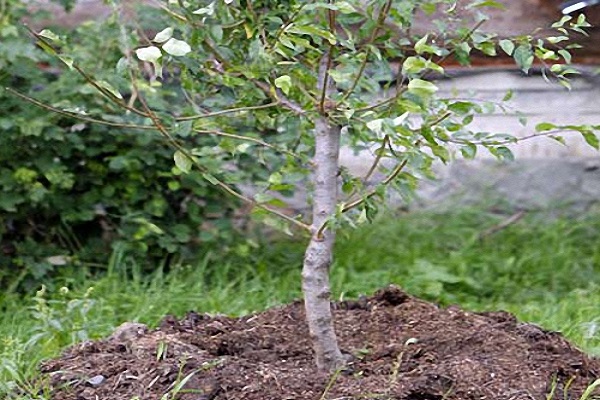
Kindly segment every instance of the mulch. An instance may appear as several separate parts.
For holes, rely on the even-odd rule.
[[[158,329],[150,330],[141,324],[125,323],[105,340],[82,343],[67,350],[60,358],[43,362],[41,371],[52,387],[53,400],[130,400],[134,399],[225,400],[346,400],[355,399],[450,400],[490,399],[503,400],[556,399],[579,399],[586,387],[600,376],[600,360],[591,359],[572,345],[558,333],[545,330],[535,325],[520,322],[511,314],[504,312],[474,313],[455,307],[444,308],[409,296],[396,287],[388,287],[367,298],[333,304],[340,348],[352,358],[348,369],[332,375],[320,374],[314,366],[302,301],[239,318],[190,312],[181,320],[168,315]]]

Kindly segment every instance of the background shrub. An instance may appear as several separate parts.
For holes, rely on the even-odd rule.
[[[199,256],[209,248],[214,252],[228,252],[237,234],[233,226],[233,210],[238,208],[236,201],[218,190],[197,171],[182,175],[173,165],[173,153],[156,131],[123,129],[83,122],[32,105],[4,89],[9,87],[59,109],[70,111],[77,110],[89,117],[101,117],[118,123],[124,122],[121,110],[100,98],[92,87],[76,73],[59,73],[58,61],[34,46],[33,41],[19,21],[28,12],[20,1],[10,0],[0,22],[0,100],[3,112],[0,116],[0,278],[0,287],[12,289],[36,286],[41,279],[60,268],[85,268],[104,265],[115,247],[130,254],[147,257],[151,266],[158,259],[170,262]],[[114,71],[123,55],[120,46],[135,29],[143,29],[144,23],[157,23],[155,10],[146,8],[141,11],[139,24],[124,28],[114,17],[103,23],[85,23],[68,36],[69,45],[78,56],[77,63],[98,78],[103,78],[102,71]],[[191,124],[182,123],[179,138],[194,146],[197,153],[206,155],[207,169],[224,163],[242,166],[229,171],[239,182],[252,181],[258,166],[242,146],[235,156],[223,150],[224,142],[208,135],[190,135]],[[163,87],[152,100],[152,108],[175,110],[193,106],[179,89],[163,90],[178,79],[176,71],[166,71]],[[128,77],[113,73],[105,78],[127,98],[131,93]],[[271,129],[264,124],[258,129]]]

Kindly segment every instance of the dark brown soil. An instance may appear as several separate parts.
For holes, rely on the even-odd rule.
[[[81,344],[66,351],[62,358],[46,362],[42,367],[43,374],[49,377],[54,389],[54,399],[66,400],[87,399],[127,400],[136,399],[160,399],[168,392],[168,399],[195,400],[223,399],[248,400],[393,399],[412,400],[489,399],[508,400],[545,399],[555,385],[554,399],[579,399],[585,387],[600,376],[600,361],[591,359],[568,343],[560,334],[519,322],[506,312],[472,313],[453,307],[443,308],[408,296],[395,287],[389,287],[368,298],[334,304],[336,325],[342,349],[353,357],[349,369],[332,377],[318,373],[314,368],[302,302],[239,318],[202,315],[191,311],[182,321],[167,316],[158,330],[146,331],[142,325],[126,324],[106,340]]]

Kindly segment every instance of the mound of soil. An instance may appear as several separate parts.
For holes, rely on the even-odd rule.
[[[600,360],[591,359],[568,343],[559,333],[546,331],[530,324],[520,323],[508,312],[470,313],[454,307],[444,308],[410,297],[395,287],[389,287],[368,298],[334,304],[336,327],[342,349],[352,357],[348,370],[330,376],[319,374],[314,366],[307,328],[305,324],[303,304],[299,302],[241,318],[203,315],[191,311],[182,321],[172,317],[165,318],[160,328],[150,331],[140,324],[124,324],[107,340],[84,343],[70,349],[59,359],[42,364],[42,373],[48,376],[53,388],[53,399],[62,400],[104,399],[110,400],[159,399],[167,392],[170,399],[193,400],[296,400],[345,399],[452,400],[487,399],[510,400],[541,399],[578,399],[589,384],[600,376]]]

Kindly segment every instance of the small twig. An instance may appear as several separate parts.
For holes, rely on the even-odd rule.
[[[296,114],[304,117],[307,113],[300,105],[287,98],[282,91],[276,88],[274,91],[270,85],[264,82],[257,80],[252,80],[253,83],[267,95],[283,106]]]
[[[557,129],[541,132],[537,132],[532,134],[517,138],[518,137],[513,137],[501,140],[488,140],[472,141],[465,139],[455,139],[453,138],[445,139],[443,140],[450,143],[461,144],[470,144],[486,146],[497,146],[502,145],[515,144],[522,141],[531,139],[539,137],[544,137],[556,135],[563,133],[574,132],[572,131],[579,132],[579,131],[575,129],[570,129],[561,128]]]
[[[399,89],[394,96],[387,98],[382,101],[373,104],[356,110],[356,112],[360,112],[369,111],[379,107],[384,106],[396,100],[408,88],[404,87]],[[466,40],[473,35],[473,33],[487,20],[481,20],[476,23],[466,34],[461,37],[459,41],[462,42]],[[455,53],[455,49],[452,49],[445,55],[438,60],[436,64],[441,64],[450,56]],[[425,70],[420,76],[421,80],[425,78],[431,73],[431,70]]]
[[[308,5],[311,2],[307,1],[306,1],[299,6],[297,10],[294,11],[290,17],[278,30],[275,35],[274,42],[272,46],[267,46],[270,48],[274,48],[277,42],[281,36],[285,31],[295,20],[302,10],[304,6]]]
[[[55,113],[86,122],[104,125],[114,127],[126,129],[155,130],[157,129],[153,126],[140,125],[132,124],[126,124],[107,121],[84,116],[77,113],[65,111],[39,101],[33,98],[19,92],[11,88],[6,87],[5,90],[39,107]]]
[[[362,204],[371,197],[377,193],[377,189],[371,189],[368,193],[361,198],[344,205],[341,212],[346,212]],[[383,185],[387,185],[396,178],[407,164],[407,160],[405,159],[395,167],[393,171],[380,183]]]
[[[215,185],[228,194],[253,206],[261,209],[297,226],[305,230],[310,232],[310,226],[294,218],[288,216],[278,211],[259,203],[252,199],[240,193],[222,181],[215,177],[214,176]],[[156,127],[172,147],[179,151],[201,171],[205,173],[209,173],[188,150],[178,143],[162,124],[158,117],[149,107],[144,98],[140,94],[139,100],[142,105]]]
[[[497,224],[487,229],[479,234],[477,238],[480,242],[481,241],[494,234],[521,220],[527,213],[524,209],[514,214]]]
[[[216,130],[206,130],[194,129],[193,131],[197,133],[204,134],[210,134],[218,136],[231,138],[233,139],[247,141],[256,143],[265,147],[270,148],[281,153],[286,154],[300,160],[305,160],[302,156],[289,150],[283,149],[256,138],[240,135],[228,133]]]
[[[362,181],[367,182],[374,172],[379,164],[383,156],[385,148],[389,145],[391,145],[390,141],[390,137],[389,135],[385,135],[380,148],[376,150],[376,157],[373,163],[365,176],[364,177]]]
[[[321,58],[318,68],[319,72],[317,87],[321,86],[321,90],[318,108],[319,112],[324,115],[327,113],[325,105],[327,94],[330,90],[329,77],[329,71],[332,67],[333,57],[333,53],[335,48],[334,44],[330,43],[328,48]],[[332,34],[335,35],[336,14],[334,10],[327,10],[329,29]]]
[[[264,109],[276,106],[280,104],[280,101],[276,101],[271,103],[263,105],[242,107],[222,110],[210,113],[187,116],[175,118],[176,121],[186,121],[207,118],[219,116],[226,114],[246,111],[250,111],[255,110]]]
[[[318,89],[320,89],[320,97],[318,107],[319,112],[322,114],[326,114],[325,105],[326,96],[329,89],[329,70],[331,66],[332,58],[332,47],[331,45],[327,51],[322,55],[318,68],[319,72],[318,81]]]
[[[342,103],[346,101],[356,88],[366,68],[367,62],[368,64],[368,59],[371,53],[371,48],[367,47],[365,51],[365,55],[358,72],[351,86],[344,94],[338,103]],[[373,43],[376,38],[388,14],[392,4],[392,0],[388,0],[384,7],[382,7],[378,16],[377,23],[371,34],[369,41],[366,43],[369,45]]]
[[[377,193],[377,189],[371,189],[362,197],[344,205],[342,209],[342,213],[347,212],[356,207],[366,202],[366,201]],[[394,168],[394,170],[379,184],[387,185],[396,178],[407,164],[407,160],[405,159]],[[316,233],[316,237],[321,237],[323,233],[327,226],[327,222],[324,222],[319,228]]]

